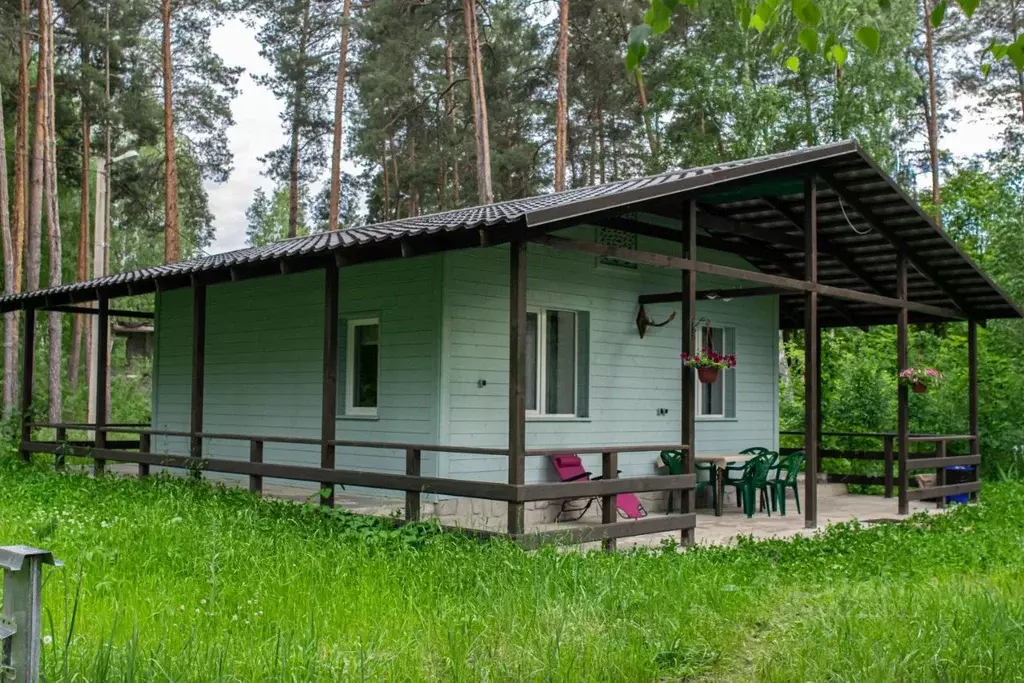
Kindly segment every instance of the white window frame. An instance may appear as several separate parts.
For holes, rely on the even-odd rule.
[[[346,372],[345,403],[345,415],[373,417],[378,416],[380,401],[381,346],[382,338],[379,317],[347,320]],[[356,328],[378,326],[378,357],[376,382],[377,386],[377,407],[359,407],[354,405],[355,359]]]
[[[527,314],[537,314],[538,325],[537,336],[537,378],[535,384],[535,400],[536,410],[526,410],[526,416],[532,418],[577,418],[580,408],[579,404],[580,374],[579,366],[580,358],[580,312],[574,310],[554,308],[527,307]],[[550,312],[560,312],[573,314],[575,323],[574,336],[574,371],[576,375],[574,381],[573,413],[547,413],[544,409],[544,398],[546,394],[546,372],[547,360],[546,356],[547,328],[545,321],[545,315]]]
[[[699,381],[695,382],[695,417],[710,420],[728,420],[735,419],[727,416],[728,396],[728,384],[725,380],[725,372],[735,372],[735,369],[726,369],[721,372],[718,380],[721,384],[722,398],[722,413],[707,413],[703,412],[702,392],[704,387]],[[695,334],[695,350],[699,352],[703,351],[701,345],[705,337],[708,328],[714,330],[718,329],[722,330],[722,344],[724,348],[729,330],[735,335],[735,327],[702,323],[698,328]],[[716,352],[724,355],[726,350],[716,348]]]

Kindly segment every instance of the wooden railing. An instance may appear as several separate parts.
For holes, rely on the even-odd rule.
[[[827,474],[827,481],[837,483],[883,486],[885,498],[893,498],[894,487],[898,492],[900,513],[906,513],[911,500],[936,500],[938,507],[945,507],[945,496],[968,493],[975,497],[980,488],[980,455],[978,438],[971,435],[935,435],[913,434],[908,436],[907,462],[903,463],[899,460],[896,432],[825,432],[821,434],[824,441],[833,438],[867,439],[882,442],[882,451],[866,450],[819,449],[819,459],[833,459],[883,461],[883,476],[855,474]],[[945,486],[946,468],[953,466],[974,466],[974,481]],[[934,468],[936,475],[936,486],[911,490],[910,471]],[[968,441],[970,453],[966,455],[948,455],[948,443]],[[934,450],[927,452],[911,452],[912,447],[923,444],[935,444]],[[804,434],[798,431],[780,431],[780,436],[803,438]],[[780,448],[780,453],[786,454],[803,449],[797,448]]]
[[[899,506],[901,514],[905,514],[909,508],[909,502],[915,500],[935,500],[938,507],[945,508],[946,496],[968,494],[975,499],[981,487],[980,476],[980,468],[981,458],[978,438],[973,435],[913,435],[907,438],[909,443],[935,443],[934,455],[915,458],[901,464],[899,476],[900,482],[900,493]],[[909,471],[916,469],[933,469],[936,473],[935,486],[911,491],[909,487]],[[954,466],[973,466],[974,477],[973,481],[950,485],[945,484],[946,468]],[[969,446],[969,454],[960,456],[948,456],[948,446],[950,442],[967,441]]]
[[[819,450],[819,460],[830,459],[840,459],[866,461],[882,461],[883,476],[827,472],[823,463],[819,465],[819,471],[826,474],[827,482],[860,485],[874,485],[883,486],[885,498],[893,498],[895,483],[895,451],[894,446],[896,435],[892,433],[874,432],[822,432],[822,439],[837,438],[865,439],[879,444],[880,450],[866,449],[845,449],[823,448]],[[796,437],[803,438],[804,433],[799,431],[780,431],[780,437]],[[803,450],[803,446],[799,448],[780,448],[780,455]]]
[[[687,449],[677,444],[535,449],[525,452],[530,458],[563,453],[602,454],[602,478],[595,481],[515,484],[422,476],[422,453],[510,456],[508,449],[363,441],[206,432],[199,433],[110,424],[100,428],[89,424],[29,423],[29,439],[21,442],[21,453],[54,453],[56,467],[63,467],[66,455],[92,458],[95,464],[108,461],[137,463],[139,477],[149,476],[151,466],[248,476],[249,491],[262,495],[264,477],[317,483],[325,487],[344,485],[405,492],[405,522],[421,521],[423,493],[515,503],[598,497],[602,498],[603,516],[601,524],[572,527],[550,531],[510,534],[451,527],[446,528],[485,537],[505,536],[531,548],[547,543],[578,543],[601,541],[605,549],[614,549],[617,538],[672,531],[686,532],[696,527],[696,516],[692,513],[657,515],[638,520],[618,521],[614,497],[618,494],[693,490],[696,482],[694,474],[666,475],[618,478],[618,454]],[[405,453],[405,474],[270,463],[263,461],[267,446],[285,444],[393,450]],[[249,459],[212,458],[152,452],[153,437],[239,441],[249,443]],[[100,448],[93,442],[66,439],[70,430],[96,431],[100,444],[111,434],[137,435],[138,439],[109,440]],[[55,438],[50,442],[31,438],[32,429],[54,430]]]

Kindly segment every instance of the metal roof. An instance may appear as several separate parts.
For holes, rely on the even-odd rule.
[[[911,259],[909,290],[912,301],[959,308],[975,319],[1022,317],[1021,311],[856,144],[851,141],[544,195],[289,239],[271,244],[34,291],[0,297],[0,312],[119,296],[190,285],[192,276],[218,281],[322,266],[327,257],[346,264],[498,243],[517,236],[629,216],[637,212],[656,213],[678,220],[681,194],[699,197],[702,235],[717,239],[720,248],[739,254],[764,272],[802,278],[802,178],[812,171],[820,179],[818,195],[819,281],[825,284],[892,296],[895,291],[895,263],[901,252]],[[859,303],[829,304],[823,299],[822,325],[891,323],[893,311]],[[801,295],[783,295],[783,322],[802,320]]]

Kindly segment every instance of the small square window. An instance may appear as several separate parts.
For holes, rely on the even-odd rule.
[[[364,319],[348,321],[346,380],[346,414],[376,416],[378,411],[379,385],[380,324],[378,319]]]

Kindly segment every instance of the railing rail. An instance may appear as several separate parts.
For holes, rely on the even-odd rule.
[[[976,498],[981,486],[979,472],[981,457],[979,450],[980,441],[976,435],[912,434],[907,437],[907,444],[935,444],[935,452],[924,452],[908,453],[906,461],[902,463],[895,462],[894,453],[898,435],[893,432],[821,432],[822,438],[861,438],[882,440],[883,451],[824,449],[819,450],[819,455],[822,459],[829,458],[855,460],[883,460],[883,476],[839,474],[827,474],[829,482],[837,483],[871,485],[884,485],[886,499],[893,497],[893,488],[898,491],[900,510],[907,510],[909,501],[916,500],[935,500],[939,508],[945,507],[946,496],[967,493]],[[975,480],[971,482],[945,485],[946,468],[955,466],[970,466],[974,468]],[[935,486],[914,490],[910,489],[910,471],[934,468],[936,477]],[[948,443],[968,441],[971,452],[967,455],[948,455]],[[779,435],[804,437],[804,431],[782,430]],[[801,450],[796,448],[782,448],[779,452],[786,453]],[[898,475],[894,477],[894,464],[898,464]]]
[[[56,429],[56,441],[41,441],[30,438],[21,442],[22,453],[53,453],[61,467],[67,455],[138,464],[138,476],[148,476],[152,466],[247,476],[249,491],[262,495],[264,477],[329,485],[345,485],[405,492],[405,522],[418,522],[422,517],[422,493],[474,498],[511,503],[535,502],[579,498],[602,498],[604,512],[601,524],[547,532],[518,534],[511,537],[529,548],[550,541],[580,542],[600,540],[606,549],[614,549],[616,538],[668,531],[686,531],[696,526],[695,514],[673,514],[625,522],[616,520],[615,496],[622,493],[645,493],[693,490],[697,481],[693,474],[645,476],[619,479],[617,470],[618,454],[667,450],[688,450],[678,444],[565,447],[530,449],[525,455],[538,456],[566,453],[602,455],[602,478],[593,481],[517,484],[422,476],[421,469],[423,452],[509,456],[509,449],[341,440],[207,432],[197,433],[120,425],[67,424],[38,422],[29,424],[32,429]],[[267,444],[292,444],[321,446],[325,443],[343,447],[389,450],[404,452],[405,474],[400,474],[264,462]],[[249,459],[211,458],[152,451],[153,437],[190,438],[242,441],[249,445]],[[66,439],[68,430],[88,429],[101,434],[138,434],[138,440],[107,441],[101,448],[93,443]]]

